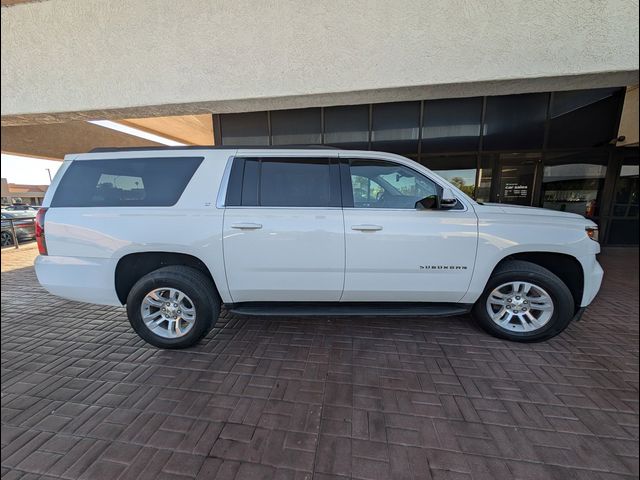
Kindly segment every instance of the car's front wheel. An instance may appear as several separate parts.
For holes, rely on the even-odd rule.
[[[566,284],[552,272],[538,265],[524,261],[513,260],[504,263],[497,268],[489,280],[484,292],[473,308],[473,315],[481,327],[494,336],[514,341],[529,342],[546,340],[562,332],[570,322],[574,314],[574,299]]]
[[[127,299],[127,311],[130,324],[139,336],[149,343],[157,347],[173,349],[189,347],[205,336],[218,318],[220,310],[220,299],[210,278],[196,269],[182,266],[167,266],[154,271],[142,277],[132,288]]]
[[[13,235],[8,231],[4,231],[2,232],[1,233],[1,245],[4,246],[14,245]]]

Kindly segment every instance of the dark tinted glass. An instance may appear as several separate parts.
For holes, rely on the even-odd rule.
[[[256,158],[235,158],[233,164],[228,181],[225,206],[258,206],[258,188],[260,165],[260,159]]]
[[[372,149],[411,156],[417,155],[420,111],[420,102],[398,102],[398,103],[373,104],[372,119]]]
[[[621,217],[638,217],[639,211],[639,175],[640,169],[637,158],[625,158],[621,167],[620,175],[616,182],[615,190],[613,215]]]
[[[51,207],[109,207],[132,206],[171,206],[177,202],[194,173],[202,161],[202,156],[201,157],[133,158],[98,160],[82,160],[73,162],[63,176],[52,200]]]
[[[250,159],[246,159],[244,166],[243,183],[241,199],[241,205],[246,206],[254,206],[258,205],[259,191],[259,181],[260,163],[259,159],[252,158]]]
[[[261,206],[286,207],[331,207],[332,194],[332,185],[329,159],[293,159],[263,158],[261,164],[259,202]]]
[[[640,224],[637,217],[634,219],[613,219],[610,224],[609,230],[608,241],[609,244],[618,245],[637,245],[640,240]]]
[[[583,215],[587,217],[598,217],[607,168],[608,155],[577,153],[564,153],[562,154],[547,154],[544,163],[544,168],[542,188],[543,207]]]
[[[624,90],[618,89],[602,89],[559,92],[555,92],[551,109],[548,146],[552,148],[588,147],[605,145],[616,136],[616,127],[620,104]]]
[[[249,113],[244,113],[224,114],[220,116],[220,122],[222,141],[223,145],[269,145],[268,130],[268,119],[267,112],[251,112]]]
[[[494,166],[497,161],[492,155],[481,156],[480,162],[480,166],[475,194],[475,199],[479,202],[490,202],[492,198],[492,185]]]
[[[488,97],[485,116],[483,150],[528,149],[542,148],[544,139],[545,121],[549,95],[545,93]]]
[[[321,143],[321,116],[319,108],[304,109],[273,111],[271,113],[272,145],[312,145]]]
[[[368,105],[356,105],[354,106],[346,106],[325,108],[324,113],[325,132],[324,143],[344,148],[357,149],[368,149],[369,111]]]
[[[482,97],[466,98],[426,101],[424,105],[424,115],[422,131],[422,153],[453,151],[474,151],[478,149],[480,130],[482,103]]]

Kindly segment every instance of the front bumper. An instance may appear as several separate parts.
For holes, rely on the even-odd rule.
[[[583,268],[584,280],[583,297],[580,306],[585,308],[593,301],[601,286],[604,274],[604,271],[596,259],[595,255],[590,255],[590,256],[578,258]]]

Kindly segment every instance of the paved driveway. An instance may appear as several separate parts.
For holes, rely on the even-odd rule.
[[[49,296],[37,284],[32,266],[36,251],[30,248],[2,253],[2,475],[5,479],[22,478],[114,479],[261,478],[296,479],[308,478],[409,479],[605,479],[638,477],[638,250],[611,250],[600,257],[607,273],[604,290],[582,321],[548,343],[525,345],[496,340],[478,331],[468,317],[432,320],[377,318],[256,319],[225,314],[204,342],[187,351],[160,351],[146,345],[130,330],[123,309],[80,304]]]

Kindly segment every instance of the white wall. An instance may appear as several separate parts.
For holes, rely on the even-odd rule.
[[[633,0],[534,0],[353,0],[340,2],[309,0],[216,0],[51,0],[2,8],[2,124],[58,119],[35,113],[94,111],[93,116],[144,115],[244,110],[431,97],[628,84],[638,83],[638,3]],[[175,107],[154,107],[178,103]]]

